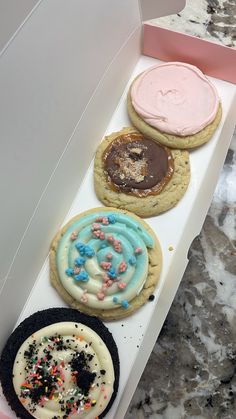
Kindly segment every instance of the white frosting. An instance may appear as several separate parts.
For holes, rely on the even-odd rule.
[[[29,411],[32,416],[38,419],[51,419],[55,416],[62,419],[65,412],[61,412],[59,400],[68,400],[73,397],[77,400],[82,396],[79,394],[75,395],[78,388],[75,381],[71,381],[73,374],[70,363],[76,353],[81,351],[94,357],[89,362],[89,371],[97,373],[95,379],[89,391],[88,396],[90,400],[96,400],[96,405],[88,409],[84,408],[83,398],[77,412],[69,415],[70,419],[78,419],[80,418],[93,419],[98,416],[103,412],[110,400],[113,392],[114,372],[112,359],[109,351],[105,344],[96,332],[83,324],[71,322],[62,322],[50,325],[36,332],[24,342],[17,353],[13,369],[13,383],[16,393],[26,409]],[[49,347],[50,353],[53,357],[50,361],[50,365],[55,365],[55,361],[63,366],[60,367],[65,381],[62,386],[58,380],[57,391],[60,395],[56,398],[44,401],[44,408],[38,404],[32,404],[30,398],[22,397],[22,391],[25,397],[27,394],[27,388],[22,390],[21,386],[25,382],[30,382],[29,374],[33,371],[26,372],[27,360],[23,353],[29,350],[29,345],[35,343],[37,348],[36,351],[38,359],[45,357],[43,350],[47,349],[50,344],[53,349]],[[57,351],[51,342],[44,339],[59,335],[63,338],[63,344],[68,348]],[[104,376],[99,372],[102,370],[106,370]],[[31,411],[35,406],[35,412]]]

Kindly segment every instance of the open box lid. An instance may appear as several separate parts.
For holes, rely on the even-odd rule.
[[[65,2],[53,0],[54,8],[50,9],[50,16],[40,13],[40,22],[37,8],[37,18],[24,40],[24,47],[15,58],[16,48],[10,62],[20,69],[20,79],[12,86],[24,95],[20,99],[9,90],[12,99],[19,101],[16,109],[14,101],[8,102],[8,129],[20,133],[19,137],[10,137],[12,143],[10,148],[12,172],[8,170],[11,180],[13,172],[16,180],[12,192],[16,193],[24,165],[31,167],[29,187],[23,209],[22,200],[15,204],[13,217],[6,237],[16,249],[0,299],[0,326],[2,343],[12,327],[31,289],[49,247],[49,243],[55,231],[61,223],[74,196],[83,179],[68,216],[98,205],[92,186],[92,165],[84,178],[84,174],[95,148],[105,131],[109,133],[118,129],[128,121],[126,107],[127,82],[132,80],[142,71],[156,62],[149,57],[140,56],[140,34],[141,22],[138,2],[130,2],[134,7],[133,12],[122,3],[122,12],[117,22],[113,20],[111,24],[117,43],[105,39],[104,29],[96,25],[100,11],[96,9],[97,21],[94,17],[96,33],[88,27],[86,32],[91,40],[90,51],[84,49],[84,43],[78,42],[77,33],[77,19],[65,9],[64,16],[54,16],[58,11],[56,6]],[[193,180],[184,198],[174,210],[169,214],[178,235],[178,240],[173,241],[173,230],[168,222],[168,213],[147,221],[160,238],[165,255],[161,283],[156,291],[161,298],[155,299],[155,303],[147,304],[124,324],[134,332],[128,342],[124,346],[127,330],[121,335],[119,322],[109,323],[109,327],[119,347],[122,362],[120,390],[109,417],[120,419],[123,415],[158,334],[163,323],[187,263],[187,251],[192,239],[198,232],[206,213],[233,128],[236,93],[230,84],[217,81],[221,90],[225,113],[220,130],[221,141],[213,141],[204,146],[205,166],[202,159],[201,150],[194,151]],[[19,320],[43,307],[62,305],[48,280],[48,265],[46,261]],[[104,57],[100,76],[96,68],[83,76],[88,81],[84,87],[80,81],[81,73],[81,56],[93,62]],[[38,194],[22,235],[17,243],[15,236],[23,224],[21,218],[32,203],[29,199],[35,199],[34,192]],[[34,17],[34,12],[4,55],[11,49]],[[23,127],[29,135],[28,144],[22,134],[22,126],[16,111],[23,117]],[[121,26],[123,13],[131,13],[128,24]],[[57,42],[64,39],[64,28],[69,41],[65,44]],[[42,28],[42,18],[46,19],[46,37]],[[201,177],[196,178],[196,167],[204,168],[200,172]],[[12,68],[11,75],[12,83],[18,74]],[[187,228],[180,228],[179,218],[183,219]],[[16,120],[18,131],[9,125]],[[65,26],[64,20],[72,25],[72,31]],[[179,251],[167,251],[169,244]],[[125,29],[125,37],[120,36],[120,28]],[[39,184],[43,176],[49,181],[43,184]],[[28,91],[18,87],[20,80]],[[10,199],[6,181],[6,200]],[[131,372],[127,365],[135,360]],[[55,21],[60,20],[55,35]],[[193,222],[188,222],[190,218],[182,216],[189,213]],[[41,36],[46,50],[42,52]],[[95,74],[96,79],[89,92],[90,83],[94,81]],[[84,102],[79,109],[79,103],[84,97]],[[116,47],[110,52],[108,45]],[[27,110],[23,109],[27,97]],[[20,155],[21,141],[24,148]],[[132,353],[132,357],[127,357],[127,353]],[[92,52],[93,57],[85,56]],[[11,115],[11,102],[14,110]],[[4,67],[6,81],[8,76]],[[38,30],[34,34],[35,24]],[[108,51],[110,58],[106,61]],[[31,88],[36,97],[30,93]],[[179,241],[185,245],[178,246]],[[33,54],[30,60],[29,51]],[[109,127],[105,130],[109,119]],[[48,51],[48,41],[51,47]],[[22,67],[21,59],[25,61]],[[164,218],[167,228],[163,223]]]
[[[1,173],[0,182],[1,204],[0,208],[1,230],[0,243],[1,247],[0,258],[1,273],[0,278],[0,326],[2,343],[13,327],[45,258],[53,235],[61,224],[87,169],[97,145],[101,139],[126,83],[140,55],[141,20],[140,13],[140,4],[143,9],[144,17],[155,17],[184,6],[184,0],[166,1],[164,8],[161,1],[143,0],[139,4],[138,0],[121,1],[107,0],[79,2],[75,0],[71,0],[69,4],[64,0],[53,0],[49,1],[39,1],[0,56],[0,111],[1,119],[0,130],[1,146],[0,161]],[[9,306],[9,301],[15,302]]]
[[[0,2],[0,51],[1,51],[8,46],[12,39],[24,24],[25,22],[34,11],[34,8],[43,0],[21,0],[20,2],[17,0],[10,0],[8,1]],[[160,0],[140,0],[140,9],[142,21],[175,13],[179,11],[184,7],[186,0],[165,1],[164,3]]]

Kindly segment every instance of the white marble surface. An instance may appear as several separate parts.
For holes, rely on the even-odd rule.
[[[236,130],[215,191],[213,200],[200,235],[193,243],[189,252],[189,263],[174,301],[126,415],[124,419],[236,419],[236,249]],[[236,46],[236,1],[212,0],[187,0],[187,8],[178,15],[157,19],[152,23],[218,42],[231,47]]]
[[[202,38],[218,43],[231,47],[236,47],[236,0],[186,0],[186,7],[180,13],[173,15],[152,20],[152,24],[182,32]]]

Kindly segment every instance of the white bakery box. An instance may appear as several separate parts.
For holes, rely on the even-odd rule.
[[[119,392],[107,418],[122,419],[168,312],[188,262],[187,256],[190,245],[201,230],[234,129],[236,116],[236,50],[146,24],[142,27],[143,20],[178,12],[185,6],[185,0],[85,0],[43,0],[38,2],[1,54],[0,59],[0,166],[1,170],[0,183],[1,204],[0,209],[1,230],[0,241],[0,342],[1,348],[16,324],[27,316],[40,309],[66,305],[49,283],[48,253],[51,240],[61,225],[76,213],[101,205],[95,195],[93,187],[93,154],[104,135],[130,125],[126,110],[126,96],[131,80],[144,69],[162,60],[177,60],[195,64],[207,74],[217,89],[221,99],[223,110],[223,117],[219,127],[209,143],[190,153],[192,175],[190,185],[184,197],[175,208],[159,216],[146,220],[158,235],[163,251],[163,268],[160,281],[155,292],[155,300],[148,303],[132,316],[121,321],[107,323],[118,345],[121,364],[121,372]],[[0,401],[0,410],[11,418],[15,417],[2,395]]]

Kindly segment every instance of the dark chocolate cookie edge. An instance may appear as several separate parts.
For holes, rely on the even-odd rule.
[[[94,330],[102,339],[106,345],[112,357],[115,377],[112,396],[106,408],[98,418],[101,419],[105,416],[110,409],[113,403],[117,393],[119,384],[120,368],[118,350],[112,335],[107,328],[98,318],[86,315],[74,309],[66,308],[52,308],[40,311],[39,311],[26,318],[13,332],[10,336],[2,352],[0,359],[0,380],[2,384],[3,392],[10,406],[17,416],[23,419],[31,419],[33,418],[24,407],[19,400],[14,390],[11,370],[12,371],[16,355],[20,347],[28,337],[38,330],[51,324],[60,322],[69,321],[82,323]]]

